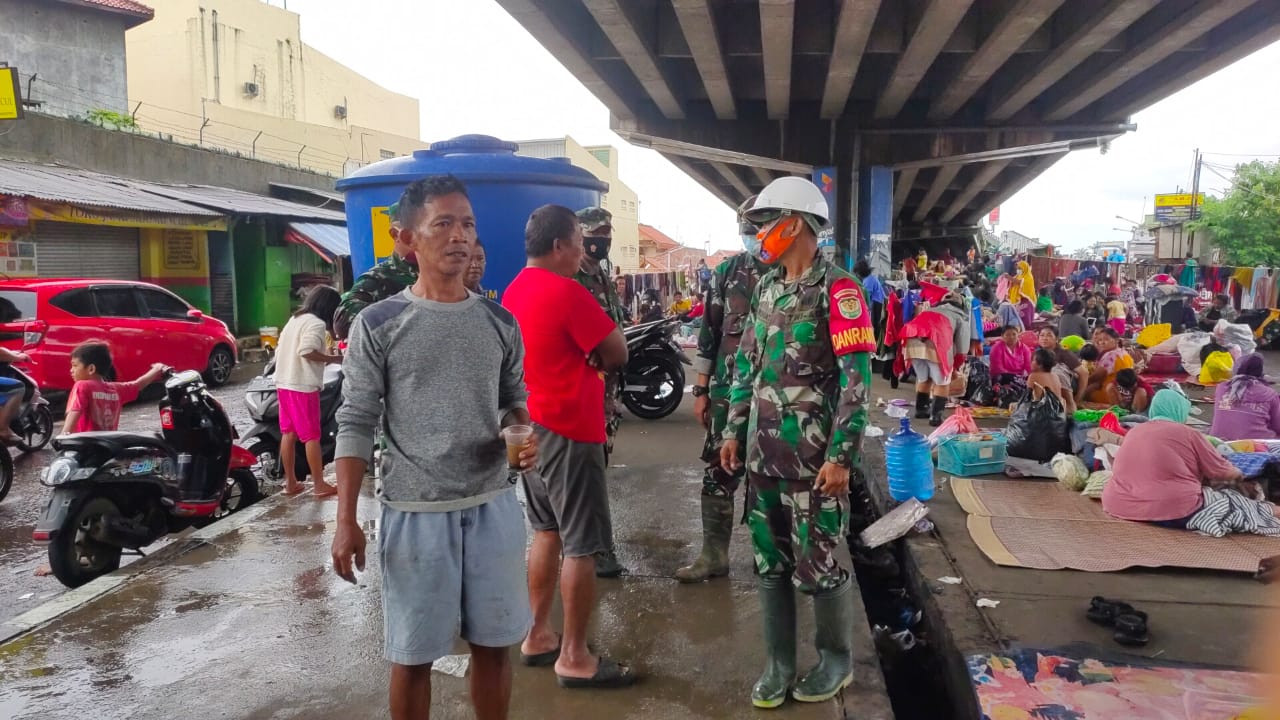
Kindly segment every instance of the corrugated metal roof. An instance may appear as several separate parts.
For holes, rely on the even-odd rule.
[[[129,16],[132,20],[128,26],[132,27],[154,18],[154,10],[150,7],[134,0],[60,0],[66,4],[75,5]]]
[[[284,183],[272,182],[268,184],[272,188],[277,188],[295,192],[308,194],[345,204],[345,196],[341,193],[334,191],[317,189],[309,187]]]
[[[5,194],[53,202],[62,202],[97,207],[202,217],[220,217],[223,213],[148,192],[134,181],[82,170],[42,164],[0,160],[0,194]]]
[[[331,263],[341,256],[351,256],[347,229],[345,225],[335,225],[316,223],[296,223],[289,223],[289,229],[303,238],[303,243],[311,247]]]
[[[136,181],[129,181],[149,192],[177,200],[233,214],[274,216],[295,219],[329,221],[345,223],[346,217],[344,212],[316,207],[227,188],[203,185],[169,185]]]

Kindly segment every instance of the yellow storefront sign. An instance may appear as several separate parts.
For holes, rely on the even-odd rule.
[[[189,230],[226,230],[226,218],[178,215],[109,208],[90,208],[61,204],[32,201],[29,206],[29,215],[32,220],[49,221],[108,226]]]
[[[1173,194],[1159,194],[1155,195],[1155,207],[1188,207],[1192,205],[1192,194],[1188,193],[1177,193]],[[1205,193],[1198,193],[1196,204],[1202,207],[1205,203]]]
[[[23,115],[23,106],[21,100],[21,92],[18,77],[17,67],[0,67],[0,121],[20,119]]]

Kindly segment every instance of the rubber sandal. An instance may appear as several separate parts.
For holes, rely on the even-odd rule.
[[[613,689],[629,687],[636,681],[636,676],[629,666],[617,662],[609,658],[602,656],[599,660],[596,673],[590,678],[576,678],[557,675],[559,687],[567,689]]]
[[[558,643],[555,649],[541,653],[531,655],[527,655],[521,652],[520,657],[522,665],[529,667],[544,667],[554,665],[558,660],[561,653],[562,636],[557,634]]]
[[[1118,616],[1123,614],[1136,612],[1132,606],[1122,601],[1110,600],[1100,596],[1096,596],[1091,599],[1090,607],[1086,612],[1086,616],[1090,621],[1103,626],[1113,626]]]
[[[1116,632],[1112,638],[1119,644],[1130,647],[1137,647],[1144,646],[1150,642],[1147,625],[1148,617],[1146,613],[1141,611],[1132,611],[1118,616],[1115,621]]]

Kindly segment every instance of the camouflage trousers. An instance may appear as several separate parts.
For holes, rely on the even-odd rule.
[[[701,495],[706,496],[732,498],[745,477],[745,470],[741,469],[736,472],[729,472],[719,466],[721,435],[727,422],[728,408],[727,388],[717,387],[712,390],[709,403],[709,426],[705,435],[701,459],[707,464],[705,468]]]
[[[621,374],[621,370],[612,372],[605,372],[603,376],[605,386],[604,401],[604,411],[607,437],[606,444],[606,451],[612,453],[614,438],[620,425],[621,413],[619,406],[619,393]]]
[[[848,495],[829,497],[812,490],[812,481],[792,481],[748,473],[750,511],[747,521],[752,540],[757,572],[762,575],[789,575],[797,589],[808,594],[838,587],[848,578],[848,571],[838,565],[835,556],[836,545],[844,540],[849,523],[850,507]]]

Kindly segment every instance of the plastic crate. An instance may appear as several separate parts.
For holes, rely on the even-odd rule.
[[[999,473],[1005,469],[1007,454],[1007,442],[1003,434],[996,432],[955,435],[945,440],[937,447],[938,455],[937,468],[941,471],[960,477],[968,477]]]

